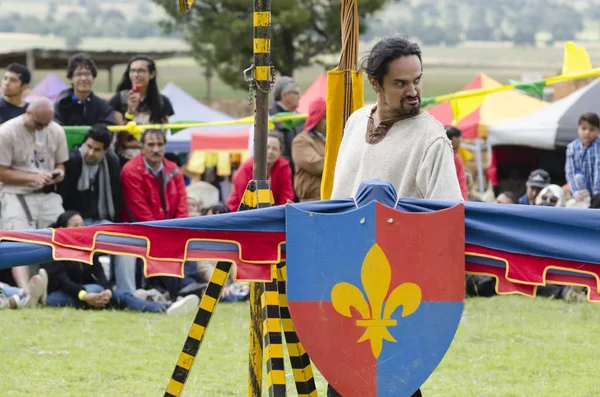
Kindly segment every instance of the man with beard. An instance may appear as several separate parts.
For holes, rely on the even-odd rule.
[[[24,94],[29,87],[31,76],[30,71],[23,65],[14,63],[7,66],[3,77],[1,86],[3,95],[0,99],[0,124],[25,113],[28,105],[24,99]]]
[[[121,174],[121,186],[123,194],[122,222],[144,222],[188,217],[189,212],[187,198],[187,193],[182,172],[175,163],[165,159],[166,141],[165,133],[161,130],[155,129],[147,129],[142,134],[140,140],[142,147],[142,152],[127,162],[123,167]],[[131,261],[120,261],[115,268],[115,276],[118,289],[128,291],[133,293],[136,289],[135,276],[136,257],[122,257]],[[169,290],[172,299],[179,290],[187,285],[179,279],[170,277],[155,277],[149,284],[161,284],[164,290]]]
[[[384,39],[375,45],[363,65],[371,85],[377,96],[377,104],[373,107],[366,106],[352,114],[346,125],[336,164],[332,199],[352,197],[363,181],[377,178],[392,183],[399,197],[421,198],[441,200],[463,200],[455,170],[452,145],[442,125],[427,113],[420,111],[422,80],[421,52],[418,45],[401,38],[394,37]]]
[[[121,196],[120,175],[121,169],[118,157],[110,148],[113,138],[113,134],[104,124],[96,124],[89,129],[81,146],[70,153],[66,168],[65,180],[59,186],[59,192],[63,199],[63,205],[66,211],[70,210],[77,211],[82,217],[86,226],[119,221],[122,202]]]
[[[352,114],[346,125],[336,164],[332,199],[340,199],[354,196],[362,182],[372,179],[379,179],[392,183],[400,197],[463,201],[454,165],[452,144],[446,135],[444,127],[430,115],[420,111],[422,84],[421,52],[418,45],[403,38],[394,37],[381,40],[373,48],[362,66],[377,97],[375,107],[366,106]],[[338,393],[329,385],[327,397],[340,397]],[[421,396],[421,391],[417,390],[412,397]]]

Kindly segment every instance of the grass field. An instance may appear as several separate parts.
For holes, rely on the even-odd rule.
[[[162,396],[191,323],[192,316],[175,318],[159,315],[107,311],[101,312],[77,311],[70,309],[44,309],[32,311],[3,311],[0,326],[0,386],[3,396]],[[598,346],[600,330],[600,306],[592,304],[572,304],[540,298],[498,297],[490,299],[469,299],[454,342],[441,364],[423,387],[424,397],[535,397],[558,396],[581,397],[600,396],[600,378],[598,374]],[[224,304],[218,307],[186,386],[184,395],[217,397],[247,396],[247,359],[248,309],[246,304]],[[320,396],[324,396],[326,382],[317,374],[317,383]],[[290,396],[296,396],[287,360],[288,370],[288,390]]]

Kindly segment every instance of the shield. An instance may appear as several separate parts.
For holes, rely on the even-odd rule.
[[[410,396],[425,382],[444,356],[456,332],[464,307],[464,206],[460,204],[445,210],[426,213],[408,213],[398,211],[374,201],[362,208],[339,214],[323,214],[303,211],[290,205],[286,207],[288,281],[287,292],[290,313],[300,340],[317,367],[330,384],[344,397]]]

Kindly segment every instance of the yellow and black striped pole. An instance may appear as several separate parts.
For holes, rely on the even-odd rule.
[[[263,339],[262,306],[261,299],[265,290],[265,283],[259,282],[252,282],[250,290],[250,304],[249,369],[248,396],[253,397],[262,397],[263,351]],[[273,197],[270,188],[270,182],[267,180],[253,181],[249,182],[238,210],[239,211],[270,207],[273,203]]]
[[[256,184],[266,183],[268,187],[268,194],[271,198],[270,185],[267,179],[267,147],[268,125],[268,102],[273,76],[271,61],[271,0],[254,0],[253,15],[253,37],[254,59],[253,69],[254,73],[251,85],[254,89],[255,100],[254,151],[253,178]],[[265,283],[252,283],[250,291],[250,325],[249,362],[249,380],[248,397],[262,397],[262,368],[263,348],[261,327],[262,323],[262,315],[261,298],[265,290]],[[257,207],[264,203],[266,197],[261,197],[259,186],[257,197]]]
[[[164,397],[180,397],[183,391],[184,386],[198,352],[213,313],[220,298],[223,287],[229,275],[232,264],[228,262],[218,262],[211,276],[209,283],[201,300],[198,311],[187,337],[168,385],[165,392]]]
[[[290,360],[297,392],[299,397],[318,397],[310,359],[307,353],[304,349],[296,333],[290,314],[287,302],[286,284],[287,280],[286,263],[282,262],[277,265],[277,277],[279,298],[280,316]]]

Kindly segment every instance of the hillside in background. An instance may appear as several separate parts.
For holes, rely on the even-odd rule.
[[[547,45],[558,41],[571,40],[600,41],[600,0],[389,0],[389,4],[369,20],[369,32],[362,38],[368,40],[374,37],[398,33],[412,36],[429,45],[443,44],[451,46],[466,41],[498,41],[513,42],[519,46]],[[0,5],[0,32],[30,33],[74,38],[78,36],[109,37],[148,37],[165,36],[157,22],[167,17],[165,11],[150,0],[132,0],[128,1],[108,0],[1,0]],[[253,4],[248,0],[249,7]]]

